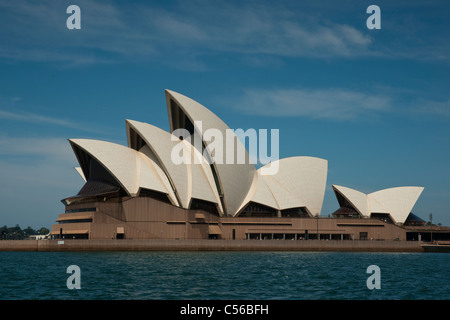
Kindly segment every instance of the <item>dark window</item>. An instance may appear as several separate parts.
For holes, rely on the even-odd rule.
[[[88,218],[86,219],[80,219],[64,220],[59,222],[59,224],[74,223],[84,223],[88,222],[89,223],[93,221],[92,218]]]
[[[141,189],[139,193],[139,197],[148,197],[167,203],[171,203],[167,195],[163,193],[156,191],[148,189]]]
[[[99,162],[92,158],[89,160],[90,166],[90,174],[87,178],[87,181],[80,191],[78,192],[78,196],[88,196],[104,194],[111,193],[116,193],[120,192],[121,188],[116,180]]]
[[[210,213],[215,215],[219,215],[216,204],[214,203],[198,199],[192,199],[190,209],[197,210],[202,210]]]
[[[66,208],[65,213],[69,213],[84,212],[89,212],[96,211],[96,208],[95,207],[92,207],[88,208],[83,208],[71,209],[67,209]]]
[[[300,207],[298,208],[293,208],[282,210],[281,211],[281,216],[284,217],[308,217],[309,215],[304,207]]]
[[[277,210],[267,206],[252,202],[251,201],[243,211],[240,216],[247,217],[276,217],[277,215]]]

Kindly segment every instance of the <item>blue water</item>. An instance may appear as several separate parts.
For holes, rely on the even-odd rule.
[[[295,252],[86,252],[0,252],[0,300],[45,299],[79,299],[100,300],[123,299],[127,300],[144,299],[149,300],[162,299],[166,300],[203,299],[259,300],[360,299],[404,300],[429,299],[435,300],[450,299],[450,254],[442,253],[355,253]],[[66,283],[68,276],[67,267],[71,265],[77,265],[80,269],[81,289],[68,289]],[[380,289],[369,290],[365,282],[370,275],[366,272],[369,265],[377,265],[380,269]]]

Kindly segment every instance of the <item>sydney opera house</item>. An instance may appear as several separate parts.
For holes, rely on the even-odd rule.
[[[66,213],[60,214],[50,233],[56,238],[99,239],[283,239],[296,240],[319,239],[349,240],[374,239],[390,239],[407,240],[407,225],[422,224],[423,220],[410,213],[422,191],[423,187],[402,187],[386,189],[367,194],[347,187],[332,185],[340,208],[328,217],[320,217],[327,181],[327,160],[308,156],[300,156],[278,159],[259,168],[251,161],[245,145],[223,121],[203,105],[181,94],[166,89],[166,101],[171,133],[147,123],[126,119],[127,146],[99,140],[73,139],[68,140],[80,166],[76,168],[85,183],[76,195],[63,199]],[[226,143],[220,151],[218,145],[201,133],[212,128],[232,141],[232,148]],[[213,161],[218,151],[223,152],[223,157],[235,161]],[[179,130],[189,133],[189,137],[171,134]],[[245,155],[246,161],[236,161],[237,154]],[[174,154],[180,156],[184,161],[174,161]]]

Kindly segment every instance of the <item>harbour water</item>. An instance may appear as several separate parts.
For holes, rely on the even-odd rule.
[[[368,253],[346,252],[0,252],[1,300],[150,300],[359,300],[450,300],[450,253]],[[80,289],[69,289],[66,282],[72,273],[67,273],[67,268],[72,265],[78,266]],[[367,280],[372,274],[366,271],[371,264],[379,267],[379,289],[368,289]]]

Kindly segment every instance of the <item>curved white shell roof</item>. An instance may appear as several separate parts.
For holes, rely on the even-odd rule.
[[[247,197],[241,209],[243,209],[250,201],[262,204],[273,208],[279,210],[301,207],[305,207],[312,216],[316,216],[320,215],[326,186],[327,172],[327,161],[323,159],[312,157],[291,157],[278,160],[278,172],[273,175],[261,174],[265,167],[259,168],[255,177],[252,186],[251,191]],[[273,165],[272,163],[265,166]]]
[[[409,186],[404,187],[398,187],[386,189],[374,192],[368,195],[369,199],[373,199],[380,204],[381,207],[385,209],[385,212],[390,213],[391,217],[397,222],[404,223],[418,199],[422,192],[424,188],[423,187]],[[372,208],[372,212],[378,212],[375,207]]]
[[[324,196],[327,177],[327,160],[313,157],[291,157],[275,161],[257,170],[250,161],[246,148],[230,128],[215,114],[199,103],[174,91],[166,90],[166,101],[171,131],[180,128],[202,135],[201,145],[176,138],[170,133],[149,124],[137,121],[126,120],[129,147],[103,141],[83,139],[69,139],[82,168],[76,168],[85,181],[89,179],[88,158],[86,154],[98,161],[117,181],[130,196],[137,196],[142,188],[158,191],[166,194],[173,205],[189,209],[194,198],[215,203],[220,215],[237,216],[251,201],[279,210],[302,207],[312,216],[320,215]],[[336,195],[345,199],[364,217],[369,217],[373,213],[389,214],[395,222],[404,223],[424,188],[420,187],[400,187],[386,189],[367,194],[347,187],[332,185]],[[215,140],[203,135],[208,130],[214,130],[224,137],[222,148],[222,158],[210,165],[206,158],[211,159],[212,150],[220,146]],[[183,163],[177,164],[172,157],[173,149],[180,146],[183,151],[183,156],[188,159]],[[233,158],[227,153],[227,141],[230,137],[234,143]],[[241,165],[237,160],[238,153],[245,155],[246,163]],[[266,169],[277,167],[277,172]],[[234,161],[228,164],[231,157]]]
[[[279,186],[284,187],[295,198],[301,200],[311,215],[316,216],[320,215],[325,191],[327,175],[327,161],[323,159],[312,157],[292,157],[279,160],[279,169],[277,174],[265,176],[270,180],[276,180]],[[277,197],[281,210],[291,208],[289,204],[284,205]],[[268,186],[274,190],[273,183]]]
[[[252,185],[256,169],[254,164],[248,162],[245,164],[238,164],[236,158],[237,152],[243,152],[248,160],[248,154],[245,147],[225,123],[211,111],[197,102],[185,96],[170,90],[166,90],[166,97],[171,133],[179,126],[184,128],[185,123],[174,123],[178,120],[172,118],[172,100],[176,104],[189,119],[197,132],[202,134],[207,130],[211,129],[218,130],[224,138],[228,135],[233,137],[235,145],[234,155],[235,159],[234,164],[227,164],[226,143],[223,144],[223,156],[222,161],[215,162],[214,165],[222,193],[226,214],[233,216],[237,214]],[[203,143],[207,148],[213,143],[203,137]],[[196,121],[201,121],[201,128],[199,125]]]
[[[81,168],[82,167],[76,167],[74,168],[81,177],[85,182],[87,181]]]
[[[385,189],[368,194],[363,193],[353,189],[341,186],[333,185],[334,191],[339,193],[346,198],[361,215],[369,218],[371,213],[382,213],[389,214],[394,221],[398,223],[404,223],[418,199],[424,188],[415,186],[397,187]]]
[[[183,143],[188,144],[193,155],[198,162],[194,162],[190,165],[192,172],[191,187],[192,191],[191,195],[191,199],[199,199],[211,202],[216,204],[219,214],[221,217],[224,213],[219,194],[217,190],[212,172],[210,167],[206,160],[201,153],[188,143],[183,141]]]
[[[243,201],[239,209],[237,215],[251,202],[258,203],[270,207],[274,209],[279,210],[279,206],[275,198],[275,197],[264,178],[259,171],[255,171],[254,178],[252,184],[246,197]]]
[[[99,162],[117,181],[124,189],[128,193],[132,196],[138,195],[140,188],[144,188],[158,191],[167,194],[173,204],[178,205],[178,202],[173,192],[169,182],[166,176],[162,170],[155,162],[143,154],[130,148],[117,144],[105,141],[85,139],[69,139],[71,144],[81,149]]]
[[[343,197],[351,203],[356,211],[362,216],[368,218],[370,217],[370,210],[367,195],[357,190],[346,187],[336,185],[332,185],[335,192],[339,192]]]
[[[144,139],[147,145],[140,151],[156,162],[158,162],[166,174],[172,185],[179,201],[182,207],[187,208],[189,205],[191,191],[188,178],[189,174],[188,166],[178,165],[171,161],[171,152],[178,142],[174,141],[171,141],[171,134],[159,128],[149,124],[131,120],[126,120],[128,139],[130,139],[129,129],[132,128]]]
[[[211,169],[201,153],[194,148],[190,143],[180,140],[169,133],[159,128],[149,124],[137,121],[130,120],[126,120],[127,131],[130,139],[130,128],[136,131],[147,144],[139,150],[160,165],[164,171],[171,184],[180,203],[183,208],[189,208],[192,198],[208,201],[217,204],[219,213],[223,213],[219,195],[217,191]],[[182,144],[183,154],[185,158],[185,163],[178,164],[173,161],[172,156],[172,151],[178,144]]]

